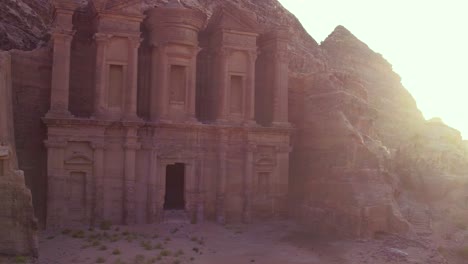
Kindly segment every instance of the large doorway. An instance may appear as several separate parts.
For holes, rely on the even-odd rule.
[[[185,165],[182,163],[177,163],[173,165],[168,165],[166,169],[166,178],[165,197],[164,210],[181,210],[185,209],[185,199],[184,195],[185,191]]]

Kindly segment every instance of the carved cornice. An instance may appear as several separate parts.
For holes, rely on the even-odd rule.
[[[113,36],[112,34],[102,33],[95,33],[93,37],[96,42],[103,42],[105,43],[109,41]]]
[[[141,145],[140,143],[130,142],[126,142],[128,143],[124,143],[124,148],[127,150],[137,150],[141,149]]]
[[[64,139],[49,139],[44,141],[44,146],[45,144],[46,148],[61,148],[63,149],[67,147],[68,143],[68,141]]]
[[[106,149],[107,147],[107,143],[104,141],[99,140],[97,141],[92,141],[90,144],[91,148],[95,150],[99,150]]]
[[[288,153],[292,152],[292,147],[288,145],[277,145],[279,146],[275,146],[275,148],[276,152],[281,153]]]
[[[71,42],[76,32],[75,30],[71,30],[59,28],[56,28],[51,32],[52,38],[55,41]]]

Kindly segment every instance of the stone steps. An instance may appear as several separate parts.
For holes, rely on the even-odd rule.
[[[189,224],[190,222],[187,212],[184,210],[168,210],[164,211],[164,223],[175,224]]]
[[[432,222],[431,217],[428,212],[420,210],[415,210],[410,213],[408,217],[408,221],[412,224],[414,231],[419,235],[429,235],[433,233],[432,228]]]

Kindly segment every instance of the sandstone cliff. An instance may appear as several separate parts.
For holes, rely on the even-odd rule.
[[[4,52],[0,52],[0,209],[0,256],[5,255],[37,255],[37,245],[36,236],[37,225],[33,210],[31,192],[26,188],[24,178],[23,172],[18,170],[14,140],[12,113],[11,94],[11,87],[10,68],[11,62],[9,53]]]

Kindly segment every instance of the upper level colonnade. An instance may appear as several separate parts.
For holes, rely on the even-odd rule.
[[[55,1],[55,22],[52,33],[53,49],[53,62],[50,109],[45,118],[71,118],[116,121],[144,121],[154,123],[208,123],[239,125],[288,126],[288,58],[287,54],[288,38],[286,29],[281,29],[265,32],[259,26],[254,15],[231,4],[227,4],[215,10],[209,19],[201,11],[184,7],[179,1],[170,0],[165,6],[151,8],[143,12],[141,1],[124,1],[110,0],[90,1],[86,7],[81,7],[78,1]]]

